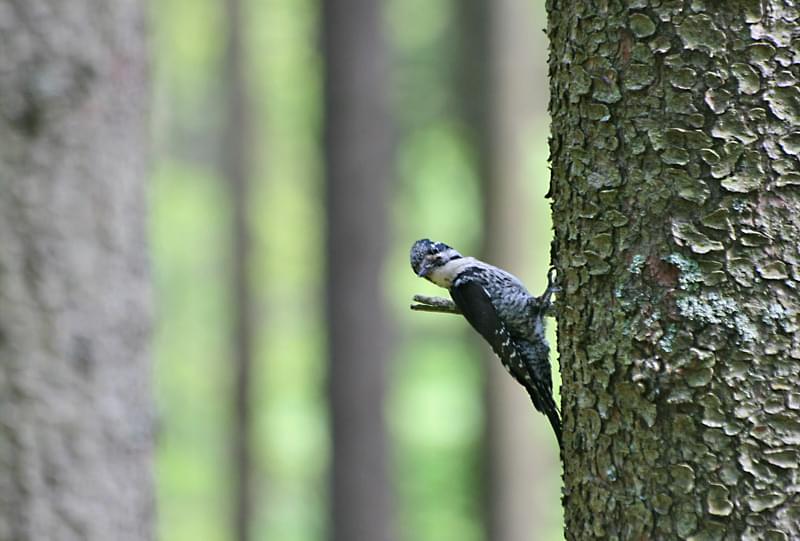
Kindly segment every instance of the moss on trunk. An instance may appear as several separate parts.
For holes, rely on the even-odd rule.
[[[779,0],[745,1],[549,0],[552,137],[551,142],[555,261],[561,274],[563,291],[558,319],[565,435],[565,497],[567,538],[654,539],[796,539],[800,534],[798,447],[800,443],[800,344],[798,340],[800,211],[798,154],[800,150],[800,98],[796,28],[800,13]]]

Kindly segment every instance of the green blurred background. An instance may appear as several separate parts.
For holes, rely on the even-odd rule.
[[[486,347],[471,337],[460,317],[410,312],[408,306],[413,293],[440,294],[435,287],[413,276],[408,263],[408,248],[420,236],[445,241],[465,253],[479,254],[484,231],[480,162],[468,118],[459,113],[460,92],[453,72],[466,29],[460,27],[462,3],[455,0],[387,0],[385,10],[391,57],[392,104],[395,121],[395,167],[390,192],[390,244],[382,278],[393,334],[387,405],[396,538],[408,541],[487,540],[485,441],[487,417],[485,410]],[[220,0],[160,0],[151,4],[154,62],[154,178],[151,191],[151,233],[158,312],[155,373],[160,424],[157,469],[160,538],[167,541],[233,540],[230,460],[232,371],[231,367],[230,202],[218,161],[223,108],[224,6]],[[273,541],[324,540],[327,530],[327,477],[331,451],[325,391],[326,365],[324,309],[324,196],[322,152],[322,56],[319,45],[320,5],[312,0],[252,0],[244,3],[249,92],[252,100],[254,147],[250,221],[255,322],[253,392],[254,539]],[[549,258],[550,227],[547,188],[546,45],[544,3],[519,0],[531,35],[520,57],[507,60],[530,81],[530,102],[519,116],[525,183],[517,190],[523,209],[517,234],[507,241],[523,250],[523,260],[512,270],[536,293],[543,291]],[[532,440],[531,461],[547,464],[529,483],[543,495],[530,503],[538,519],[528,539],[561,539],[560,475],[554,441],[544,418],[529,406],[522,390],[511,387],[523,404],[510,422]]]

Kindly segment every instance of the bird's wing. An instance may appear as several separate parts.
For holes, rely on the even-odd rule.
[[[478,281],[463,278],[456,280],[450,290],[451,297],[471,326],[481,334],[501,360],[506,367],[519,382],[525,385],[526,376],[528,369],[525,354],[518,346],[509,329],[498,315],[487,292]]]
[[[508,345],[507,340],[510,336],[508,330],[498,315],[489,296],[481,284],[473,280],[456,280],[450,291],[451,297],[464,316],[476,331],[482,335],[496,353],[502,357],[504,353],[508,353]]]
[[[561,424],[557,408],[552,396],[549,365],[546,370],[546,381],[532,375],[530,370],[534,370],[505,325],[498,315],[489,296],[481,284],[473,280],[456,280],[450,290],[451,297],[469,323],[483,336],[515,379],[526,388],[536,409],[544,413],[548,418],[561,446]]]

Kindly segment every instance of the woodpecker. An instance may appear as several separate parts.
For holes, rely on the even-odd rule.
[[[520,280],[508,272],[472,257],[465,257],[445,243],[422,239],[413,244],[410,255],[411,265],[416,274],[449,291],[455,304],[470,324],[489,344],[508,372],[528,393],[536,409],[546,415],[561,447],[561,421],[552,394],[552,384],[548,344],[546,340],[544,318],[551,306],[551,296],[557,289],[548,275],[548,287],[540,297],[533,297]]]

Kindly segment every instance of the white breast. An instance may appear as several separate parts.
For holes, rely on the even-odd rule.
[[[440,267],[433,270],[428,276],[431,282],[445,289],[449,289],[455,279],[462,271],[468,267],[473,266],[477,263],[477,259],[470,257],[463,257],[451,261]]]

